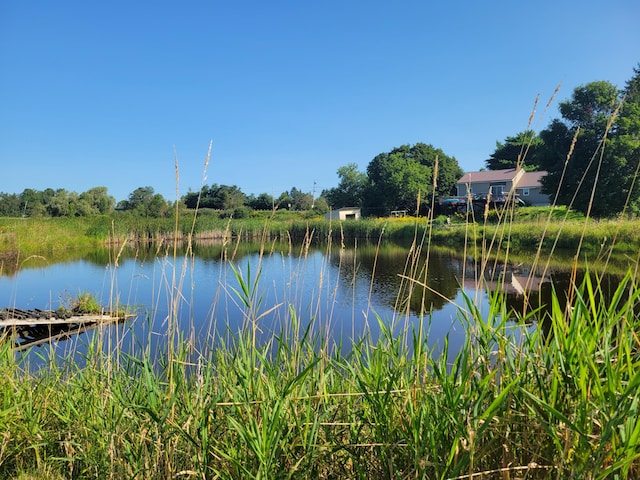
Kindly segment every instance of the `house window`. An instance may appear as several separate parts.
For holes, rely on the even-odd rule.
[[[490,187],[490,191],[492,195],[503,195],[504,193],[505,184],[492,184]]]
[[[530,193],[530,189],[528,188],[523,188],[522,191],[522,196],[529,196]]]

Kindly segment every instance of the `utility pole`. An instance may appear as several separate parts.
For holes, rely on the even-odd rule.
[[[316,187],[316,183],[315,179],[313,183],[312,196],[312,204],[311,208],[314,209],[315,205],[315,193]]]

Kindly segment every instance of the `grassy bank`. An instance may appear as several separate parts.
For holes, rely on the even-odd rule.
[[[515,332],[499,295],[492,299],[490,312],[479,312],[470,300],[461,310],[467,339],[451,364],[431,351],[423,331],[393,331],[387,326],[378,340],[367,336],[356,340],[349,356],[324,342],[321,322],[311,330],[301,331],[296,312],[291,311],[291,328],[261,345],[256,344],[254,336],[261,312],[256,302],[260,285],[238,276],[234,297],[245,306],[247,329],[228,343],[210,337],[210,347],[197,352],[176,332],[167,333],[173,344],[158,363],[148,351],[110,353],[106,341],[95,335],[82,365],[71,359],[54,361],[38,373],[17,365],[6,342],[0,346],[0,478],[155,478],[267,479],[286,478],[438,478],[442,479],[535,478],[591,479],[636,478],[640,475],[640,319],[638,286],[628,277],[609,306],[598,302],[597,284],[582,284],[569,310],[554,309],[545,323]]]
[[[486,219],[468,222],[462,217],[455,217],[449,223],[444,216],[431,221],[425,218],[377,218],[339,222],[295,212],[270,213],[261,211],[249,218],[237,219],[220,219],[216,212],[200,212],[194,221],[194,212],[183,212],[177,221],[171,218],[157,219],[136,217],[124,215],[71,218],[32,218],[22,219],[0,218],[0,261],[18,257],[23,259],[31,255],[55,254],[72,249],[92,249],[112,243],[170,241],[177,235],[181,241],[186,241],[190,235],[199,240],[221,240],[235,238],[257,241],[267,238],[283,241],[300,241],[311,235],[316,239],[325,240],[331,236],[335,242],[348,237],[376,241],[382,236],[387,239],[399,241],[412,239],[418,230],[419,236],[428,231],[432,242],[437,245],[458,247],[467,244],[483,249],[489,241],[493,247],[508,246],[513,253],[535,251],[540,247],[544,253],[557,249],[574,250],[580,247],[583,252],[605,252],[610,249],[618,253],[636,252],[640,237],[637,220],[586,220],[562,209],[550,210],[532,207],[521,209],[508,219],[498,217],[495,213]]]

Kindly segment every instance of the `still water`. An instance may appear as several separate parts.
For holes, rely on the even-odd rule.
[[[523,312],[525,291],[539,291],[538,305],[553,285],[568,285],[569,273],[560,269],[539,273],[522,264],[515,265],[489,264],[480,269],[477,260],[459,257],[455,253],[431,252],[413,251],[407,246],[390,243],[379,246],[371,244],[294,246],[288,244],[258,245],[241,243],[228,245],[196,245],[191,254],[162,247],[133,248],[120,251],[107,249],[59,262],[42,258],[27,259],[16,271],[0,275],[0,308],[56,309],[84,291],[92,294],[105,306],[116,304],[129,306],[137,315],[124,325],[105,327],[109,340],[123,348],[159,348],[170,325],[177,325],[180,333],[198,349],[204,349],[232,337],[254,322],[262,339],[284,334],[290,339],[300,335],[306,330],[320,341],[347,352],[353,341],[365,335],[378,336],[381,323],[391,327],[396,334],[417,329],[424,329],[432,347],[438,350],[447,335],[451,351],[456,351],[464,338],[460,315],[469,301],[486,313],[489,295],[498,290],[504,293],[511,308]],[[35,348],[41,357],[47,357],[52,347],[56,355],[80,351],[95,331],[81,336]]]

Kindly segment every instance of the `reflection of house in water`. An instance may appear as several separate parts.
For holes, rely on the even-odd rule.
[[[513,307],[517,304],[522,304],[523,298],[533,293],[542,291],[545,284],[550,284],[551,280],[549,275],[542,275],[530,270],[529,266],[504,264],[489,262],[482,268],[481,264],[470,259],[464,262],[464,278],[462,282],[463,286],[470,289],[483,288],[489,293],[498,291],[506,295],[508,303]]]
[[[551,281],[549,277],[534,276],[529,274],[507,270],[507,271],[492,275],[486,275],[481,279],[474,276],[470,277],[465,277],[463,284],[465,288],[474,288],[478,286],[478,281],[480,281],[480,286],[491,292],[498,290],[508,295],[523,295],[527,293],[540,291],[543,284]]]

